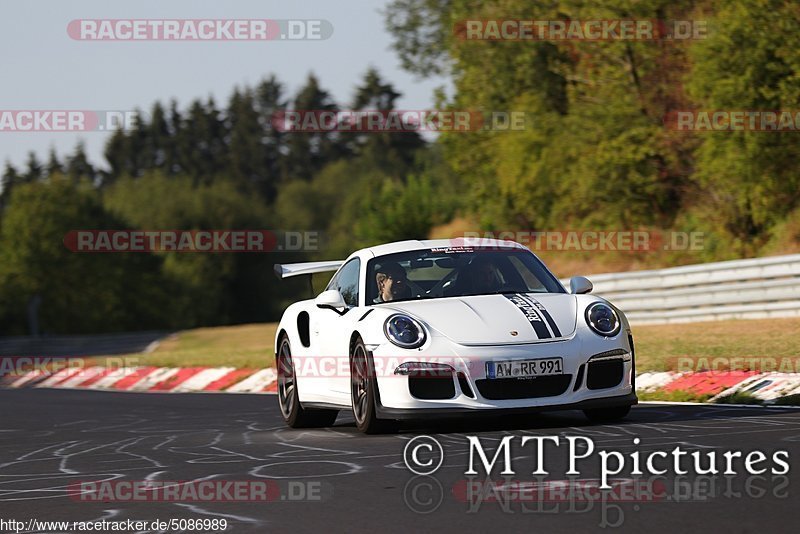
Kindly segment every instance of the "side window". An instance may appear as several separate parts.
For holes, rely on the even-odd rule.
[[[360,265],[360,259],[354,258],[342,267],[328,285],[328,289],[337,289],[342,295],[344,300],[349,307],[353,307],[358,306]]]

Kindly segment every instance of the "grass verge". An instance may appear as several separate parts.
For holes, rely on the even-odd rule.
[[[637,372],[675,370],[679,358],[703,358],[766,357],[777,360],[783,358],[792,359],[800,365],[800,348],[796,340],[796,334],[800,329],[800,318],[710,322],[702,323],[634,327],[633,332],[636,344]],[[162,342],[153,353],[130,355],[143,365],[166,366],[230,366],[240,368],[263,368],[274,364],[273,340],[278,323],[265,323],[220,327],[202,328],[180,332]]]
[[[636,343],[637,372],[680,370],[677,365],[680,358],[691,358],[695,360],[719,358],[760,358],[758,365],[767,366],[771,362],[778,362],[783,358],[786,364],[774,369],[763,368],[754,370],[800,371],[800,346],[797,342],[797,334],[800,330],[800,318],[780,318],[782,319],[737,320],[683,324],[644,326],[633,327],[633,335]]]
[[[98,358],[89,358],[86,365],[103,365],[103,360],[118,361],[121,357],[138,365],[165,367],[228,367],[257,369],[274,366],[274,350],[273,346],[277,323],[263,323],[221,327],[201,328],[179,332],[162,341],[152,353],[136,354],[118,357]]]
[[[649,392],[637,392],[637,395],[640,401],[654,401],[677,402],[707,402],[711,397],[711,395],[705,394],[697,394],[689,391],[681,390],[666,392],[659,390]]]

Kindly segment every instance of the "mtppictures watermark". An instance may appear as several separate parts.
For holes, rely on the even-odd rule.
[[[641,438],[632,438],[633,451],[625,453],[613,450],[597,449],[592,439],[584,436],[522,436],[519,441],[520,447],[530,447],[535,453],[536,460],[531,475],[549,475],[545,459],[547,450],[558,449],[564,440],[567,444],[568,470],[564,473],[569,476],[581,476],[579,464],[599,462],[601,484],[599,489],[611,489],[610,479],[627,471],[632,475],[643,475],[647,476],[671,474],[678,475],[694,474],[701,475],[717,474],[732,475],[761,475],[767,473],[774,475],[787,475],[790,469],[788,450],[776,450],[769,454],[756,450],[748,452],[737,450],[686,451],[678,445],[669,451],[640,451]],[[512,456],[511,446],[514,436],[504,436],[490,460],[478,436],[467,436],[469,443],[469,466],[465,475],[479,475],[476,466],[483,468],[485,475],[489,476],[497,463],[504,468],[500,475],[516,475],[513,458],[519,458],[518,454]]]
[[[740,450],[685,450],[680,444],[669,450],[640,450],[641,438],[633,437],[625,452],[597,448],[591,438],[584,436],[504,436],[494,450],[487,453],[479,436],[468,436],[468,466],[464,474],[468,476],[491,476],[497,467],[503,469],[498,473],[503,476],[516,476],[522,462],[527,473],[534,476],[550,476],[545,457],[557,453],[566,453],[568,469],[563,474],[567,476],[582,476],[581,470],[599,467],[601,490],[612,489],[611,480],[624,473],[637,476],[690,475],[788,475],[790,468],[789,450],[777,450],[767,453],[756,450],[747,452]],[[433,475],[442,464],[444,453],[438,441],[430,436],[419,436],[405,445],[403,458],[407,468],[416,475]],[[532,453],[533,461],[528,458],[526,453]]]

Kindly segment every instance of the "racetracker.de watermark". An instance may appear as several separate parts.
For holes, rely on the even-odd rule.
[[[796,132],[800,130],[800,110],[676,110],[665,114],[664,123],[669,130],[690,132],[733,131],[778,132]]]
[[[536,41],[661,41],[705,39],[708,35],[707,21],[701,20],[608,19],[594,20],[544,20],[522,19],[470,19],[457,22],[454,26],[453,33],[455,37],[463,40],[488,41],[506,40],[515,41],[527,40]]]
[[[596,479],[583,479],[547,480],[542,477],[527,480],[510,477],[495,479],[481,479],[472,477],[457,481],[452,488],[452,494],[456,500],[474,505],[482,503],[503,503],[514,502],[527,503],[592,502],[596,501],[617,502],[652,502],[662,500],[666,497],[666,485],[660,477],[652,477],[645,479],[613,479],[609,481],[609,489],[600,489],[601,481]]]
[[[321,481],[261,480],[234,480],[215,479],[209,480],[171,481],[147,480],[121,480],[79,481],[71,483],[67,486],[67,494],[72,500],[80,502],[269,502],[282,501],[305,502],[320,502],[330,498],[334,492],[332,484]]]
[[[385,356],[373,354],[370,360],[370,365],[366,372],[369,377],[424,378],[451,378],[455,372],[465,372],[485,368],[485,357],[462,356],[458,357],[446,356],[401,355],[397,356]],[[298,374],[306,379],[325,378],[350,378],[352,373],[352,359],[348,356],[302,355],[293,355],[291,368],[281,367],[283,362],[279,361],[280,372]]]
[[[71,39],[83,41],[121,42],[142,41],[193,41],[197,42],[218,41],[268,41],[285,40],[289,41],[306,40],[316,41],[329,39],[333,33],[333,25],[329,21],[321,19],[76,19],[68,22],[67,33]]]
[[[337,132],[370,133],[395,132],[440,132],[521,131],[527,129],[531,115],[523,111],[420,110],[292,110],[275,112],[272,116],[271,123],[276,130],[283,132],[316,133]]]
[[[452,247],[476,247],[493,249],[498,247],[491,240],[520,243],[535,251],[613,251],[636,252],[669,251],[695,251],[704,250],[705,234],[700,232],[628,230],[574,230],[552,231],[502,230],[480,232],[476,231],[464,232],[463,236],[451,239]]]
[[[63,241],[66,247],[73,252],[92,252],[96,253],[117,252],[198,252],[227,253],[236,252],[315,251],[319,249],[319,233],[315,231],[243,230],[72,230],[66,234]]]
[[[800,356],[790,357],[754,356],[730,357],[694,357],[685,356],[675,358],[675,366],[669,366],[675,368],[679,373],[709,371],[718,376],[745,371],[750,371],[762,373],[800,373]]]
[[[98,366],[110,369],[117,369],[137,367],[142,364],[142,359],[136,356],[114,357],[93,357],[90,362],[81,357],[68,357],[20,356],[0,357],[0,376],[9,375],[20,375],[32,371],[52,373],[67,369],[79,371],[87,369],[90,365],[94,367]]]
[[[136,128],[140,121],[144,119],[141,112],[130,110],[61,110],[24,109],[20,110],[0,110],[0,132],[82,132],[123,130],[128,131]]]

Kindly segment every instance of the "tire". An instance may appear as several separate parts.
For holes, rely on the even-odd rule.
[[[295,374],[288,337],[284,335],[280,340],[276,362],[278,378],[278,401],[282,417],[288,426],[292,428],[314,428],[332,426],[338,414],[338,410],[313,409],[305,409],[300,405],[297,389],[297,378]]]
[[[351,388],[351,402],[357,429],[366,434],[375,434],[393,431],[396,426],[396,422],[392,420],[384,420],[378,419],[376,410],[377,402],[377,387],[372,359],[361,338],[357,338],[351,351],[350,360]]]
[[[593,409],[584,410],[585,415],[592,423],[610,423],[622,420],[628,415],[631,409],[631,406],[622,406],[618,407]]]

